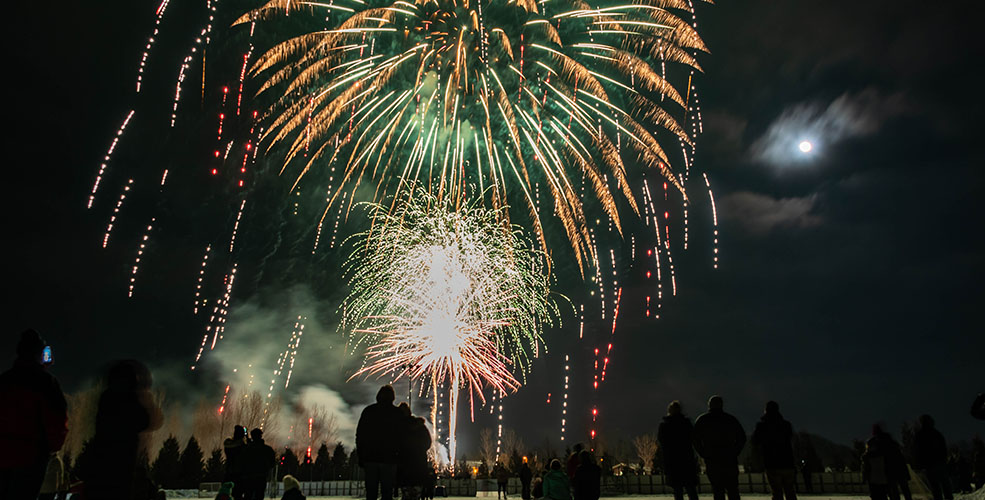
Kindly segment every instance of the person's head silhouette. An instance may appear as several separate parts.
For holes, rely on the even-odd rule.
[[[719,411],[723,410],[724,401],[722,397],[718,395],[714,395],[709,398],[708,403],[708,409],[715,411]]]
[[[377,403],[392,404],[395,399],[395,391],[391,385],[383,385],[379,390],[376,396]]]

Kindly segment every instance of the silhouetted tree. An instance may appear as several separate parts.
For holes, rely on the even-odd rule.
[[[852,472],[861,472],[861,458],[866,449],[865,441],[858,439],[853,439],[852,444],[854,452],[852,460],[852,463],[848,464],[849,470]]]
[[[349,460],[347,464],[347,468],[349,473],[348,479],[353,480],[359,480],[362,478],[359,474],[360,469],[358,463],[358,450],[354,448],[349,456]]]
[[[179,462],[180,458],[180,448],[177,439],[171,434],[163,443],[156,459],[151,466],[151,476],[155,482],[163,488],[170,489],[175,489],[180,487],[181,483],[180,477],[181,473]]]
[[[334,474],[332,469],[331,456],[326,443],[322,443],[316,453],[313,469],[313,478],[316,480],[334,480]]]
[[[300,465],[297,457],[290,448],[285,448],[279,460],[279,471],[280,479],[289,474],[297,477],[299,472]]]
[[[338,442],[334,449],[331,460],[331,464],[332,480],[346,480],[350,479],[347,466],[348,459],[346,450],[342,443]]]
[[[180,479],[181,488],[198,488],[204,477],[204,472],[203,453],[196,439],[193,435],[189,440],[179,459]]]
[[[224,466],[222,450],[218,448],[212,450],[210,458],[205,463],[204,477],[204,481],[209,482],[221,482],[224,474]]]

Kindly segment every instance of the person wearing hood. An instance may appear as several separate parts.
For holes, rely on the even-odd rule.
[[[17,356],[12,368],[0,375],[0,401],[4,402],[0,414],[0,449],[4,450],[0,456],[0,498],[37,498],[44,478],[50,455],[60,450],[67,434],[67,404],[57,381],[46,369],[45,349],[48,345],[35,330],[26,330],[21,334],[16,351]]]
[[[746,441],[746,433],[737,419],[723,410],[723,399],[716,395],[709,398],[707,412],[698,417],[694,427],[694,446],[699,455],[704,459],[706,466],[706,473],[712,486],[714,500],[724,500],[727,494],[729,500],[739,500],[738,479],[738,457]]]
[[[543,491],[543,498],[550,500],[571,500],[571,494],[570,485],[566,471],[562,470],[561,462],[557,459],[553,459],[550,464],[550,469],[543,477],[543,481],[542,485]]]
[[[668,484],[673,490],[675,500],[683,500],[685,491],[689,500],[697,500],[697,463],[693,446],[693,428],[690,419],[683,415],[681,403],[676,400],[668,405],[667,412],[659,426],[657,439],[664,466],[664,470]]]
[[[784,496],[789,500],[796,500],[795,481],[796,470],[792,443],[793,439],[793,429],[791,424],[783,418],[779,411],[779,405],[774,401],[769,401],[766,405],[764,413],[757,424],[752,437],[753,446],[758,450],[762,459],[773,500],[783,500]]]
[[[379,495],[384,500],[392,500],[401,437],[399,433],[404,417],[393,403],[395,399],[395,393],[392,386],[386,385],[381,387],[376,396],[376,403],[366,407],[361,414],[356,428],[356,450],[358,451],[359,465],[364,469],[367,500],[377,500]]]
[[[284,493],[281,500],[306,500],[306,496],[302,492],[300,483],[293,475],[285,475],[282,480],[284,489]]]
[[[926,477],[928,485],[935,500],[953,500],[953,495],[947,469],[947,446],[945,438],[935,427],[935,423],[931,415],[922,415],[919,419],[920,428],[914,433],[914,454],[916,469],[923,470]]]

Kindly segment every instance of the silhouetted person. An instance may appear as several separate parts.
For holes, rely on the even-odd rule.
[[[573,479],[576,470],[579,464],[580,458],[580,452],[584,449],[584,445],[580,443],[574,444],[573,452],[567,457],[566,466],[565,468],[569,481]]]
[[[543,498],[553,500],[571,500],[571,496],[570,485],[567,474],[562,470],[560,460],[554,458],[550,464],[550,470],[543,476]]]
[[[971,415],[975,418],[981,420],[985,420],[985,393],[979,393],[976,398],[973,402],[971,409]]]
[[[282,498],[282,500],[306,500],[305,496],[302,492],[300,482],[294,477],[290,475],[285,475],[283,479],[284,491]]]
[[[658,436],[659,450],[662,455],[665,475],[668,483],[673,489],[675,500],[683,500],[685,490],[690,500],[697,500],[697,463],[693,446],[693,427],[689,419],[683,415],[681,403],[675,400],[668,405],[667,414],[663,419],[658,428]]]
[[[601,469],[596,463],[592,453],[588,450],[582,450],[580,453],[580,463],[575,473],[574,479],[572,484],[574,492],[574,500],[599,500],[601,487]]]
[[[226,458],[223,482],[234,482],[233,498],[237,500],[244,500],[246,497],[247,487],[244,474],[245,472],[243,456],[247,446],[246,429],[243,425],[235,425],[233,434],[230,438],[226,438],[223,443],[223,448]]]
[[[533,474],[531,469],[525,458],[520,468],[519,475],[521,486],[521,496],[522,500],[531,500],[531,482],[533,478]]]
[[[935,500],[952,500],[953,497],[947,471],[947,446],[945,438],[935,427],[934,420],[928,415],[922,415],[919,419],[920,428],[914,433],[914,456],[916,468],[924,471],[928,485]]]
[[[764,413],[757,424],[752,437],[752,443],[760,451],[773,500],[783,500],[784,496],[789,500],[796,500],[795,484],[796,473],[792,442],[793,438],[793,429],[791,424],[783,418],[779,411],[779,405],[774,401],[769,401],[766,405]]]
[[[738,456],[746,441],[745,431],[735,417],[723,411],[723,399],[717,395],[711,397],[708,402],[709,411],[698,417],[694,427],[694,446],[699,455],[705,460],[707,475],[712,486],[714,499],[723,500],[727,493],[729,500],[739,500],[738,481]]]
[[[901,478],[898,464],[903,460],[901,448],[892,438],[889,434],[884,432],[879,424],[873,425],[872,436],[866,443],[866,449],[862,456],[862,463],[863,481],[868,484],[872,500],[886,500],[895,488],[900,484]]]
[[[150,433],[162,426],[163,419],[161,410],[155,402],[151,392],[152,378],[150,371],[143,363],[133,360],[122,360],[111,364],[106,379],[106,388],[100,397],[95,424],[95,433],[90,443],[92,456],[90,471],[80,471],[85,487],[86,499],[146,499],[155,496],[157,489],[150,479],[148,470],[138,462],[138,456],[145,453]]]
[[[428,465],[422,492],[422,500],[434,500],[435,492],[437,481],[437,475],[431,462],[429,462]]]
[[[496,462],[493,471],[493,475],[497,482],[497,498],[507,499],[507,490],[509,478],[511,477],[510,471],[500,462]]]
[[[251,441],[244,448],[240,457],[242,469],[242,480],[244,484],[245,496],[246,500],[262,500],[265,496],[270,474],[276,463],[276,454],[272,447],[266,444],[263,438],[263,430],[256,428],[250,432]]]
[[[376,500],[380,494],[383,500],[392,500],[393,490],[398,459],[399,440],[398,433],[403,416],[393,404],[395,394],[391,385],[385,385],[378,391],[375,404],[370,405],[364,409],[357,424],[356,437],[356,447],[358,451],[359,465],[365,470],[365,485],[367,500]]]
[[[413,416],[408,405],[402,403],[400,407],[403,417],[399,436],[400,440],[399,459],[397,471],[397,481],[401,488],[401,500],[417,500],[421,497],[423,486],[427,482],[429,470],[428,453],[432,443],[430,432],[426,426],[423,418]]]
[[[46,343],[35,330],[27,330],[21,333],[17,346],[14,366],[0,376],[0,451],[0,498],[33,498],[37,496],[43,480],[50,455],[60,450],[67,433],[67,419],[65,398],[56,379],[47,372],[42,358]]]

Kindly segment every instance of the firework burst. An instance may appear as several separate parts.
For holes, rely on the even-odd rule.
[[[448,198],[460,205],[475,185],[504,221],[508,221],[507,205],[525,206],[541,248],[546,248],[542,222],[533,191],[535,182],[542,182],[551,193],[554,212],[562,224],[579,265],[595,256],[578,184],[585,179],[601,207],[621,231],[615,193],[621,193],[629,210],[639,213],[626,165],[659,172],[680,189],[658,136],[658,129],[666,129],[686,143],[690,140],[667,106],[682,108],[686,102],[666,77],[667,62],[699,68],[691,52],[706,49],[694,28],[676,14],[691,11],[689,3],[678,0],[642,0],[593,6],[578,0],[428,0],[299,2],[295,0],[274,0],[240,18],[242,24],[303,10],[326,19],[326,28],[282,42],[259,58],[252,71],[264,81],[258,93],[279,96],[268,114],[267,144],[286,146],[285,166],[301,158],[298,182],[313,166],[340,163],[343,174],[329,205],[347,188],[353,192],[364,182],[374,185],[376,199],[411,193],[419,182],[438,201]]]
[[[450,428],[450,456],[454,459],[454,432],[459,388],[469,391],[470,408],[476,399],[485,402],[484,388],[510,393],[521,386],[514,372],[522,378],[540,341],[542,328],[557,319],[557,307],[550,298],[546,256],[521,238],[519,232],[502,227],[497,213],[474,204],[456,209],[425,194],[400,205],[394,212],[373,204],[374,227],[352,238],[355,248],[346,265],[353,290],[344,305],[345,329],[351,328],[354,346],[366,346],[366,363],[355,375],[377,375],[408,376],[435,390],[439,384],[449,383]]]

